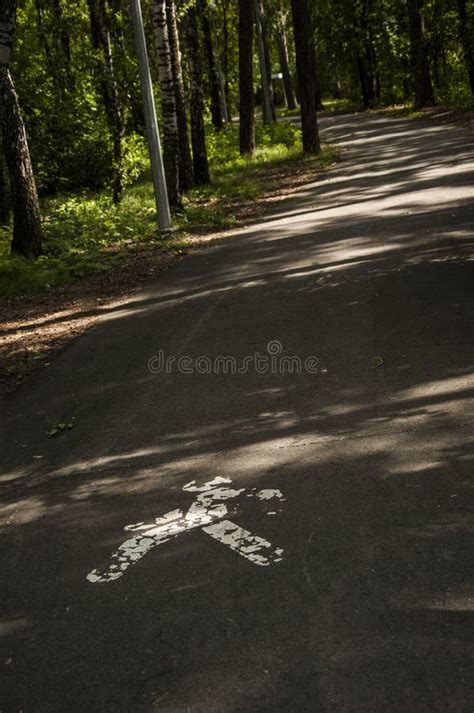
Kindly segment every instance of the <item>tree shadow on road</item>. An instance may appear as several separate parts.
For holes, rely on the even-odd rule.
[[[334,125],[334,130],[369,142],[386,125],[393,136],[359,155],[359,175],[378,153],[397,186],[370,198],[380,177],[361,176],[351,194],[349,159],[311,200],[327,200],[329,208],[305,213],[311,195],[292,202],[293,221],[253,228],[184,260],[141,297],[109,315],[100,326],[66,351],[47,375],[13,397],[6,427],[2,503],[6,519],[3,570],[9,585],[4,600],[4,686],[10,708],[41,711],[152,711],[182,712],[303,711],[387,713],[468,710],[472,660],[472,440],[474,339],[472,166],[458,170],[460,136],[440,128],[438,149],[408,123],[373,119],[363,137],[358,117]],[[285,549],[284,562],[270,568],[258,568],[200,532],[192,532],[151,552],[120,579],[107,585],[90,585],[85,576],[124,541],[123,527],[191,504],[182,486],[194,479],[201,483],[223,475],[244,488],[280,488],[286,497],[282,514],[267,518],[253,501],[238,503],[231,517]],[[162,348],[168,355],[212,358],[231,354],[238,362],[257,351],[264,355],[271,340],[280,341],[285,354],[319,358],[319,373],[149,373],[148,360]],[[60,439],[44,439],[49,422],[74,417],[75,427]],[[400,170],[401,150],[413,163]]]

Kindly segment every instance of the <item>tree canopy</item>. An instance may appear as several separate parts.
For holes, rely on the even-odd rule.
[[[438,103],[470,105],[474,88],[474,0],[238,0],[142,0],[163,148],[170,203],[177,210],[186,191],[210,181],[207,151],[210,132],[224,132],[231,122],[240,119],[240,152],[251,156],[255,149],[255,109],[267,123],[275,120],[278,110],[301,108],[303,149],[316,154],[320,149],[316,113],[328,100],[369,110],[385,104],[413,102],[418,109]],[[119,203],[128,186],[147,170],[148,164],[143,108],[128,0],[18,0],[2,0],[0,7],[0,55],[2,150],[0,165],[0,220],[7,225],[13,212],[12,250],[32,259],[42,252],[39,198],[63,192],[108,187],[113,202]]]

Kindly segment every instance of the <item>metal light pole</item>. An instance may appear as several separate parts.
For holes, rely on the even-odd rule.
[[[268,71],[265,56],[265,52],[263,38],[262,24],[258,0],[254,0],[254,11],[256,23],[256,27],[257,43],[261,76],[263,97],[264,119],[266,123],[272,123],[272,113],[269,86]]]
[[[163,161],[153,92],[150,71],[140,0],[131,0],[131,9],[137,56],[138,60],[146,129],[147,133],[152,176],[158,221],[158,227],[160,231],[170,230],[171,225],[171,219]]]

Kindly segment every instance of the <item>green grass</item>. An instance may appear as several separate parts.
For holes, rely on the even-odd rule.
[[[212,184],[189,192],[183,199],[183,204],[174,217],[175,232],[168,238],[156,236],[154,195],[148,175],[144,175],[127,189],[119,207],[112,204],[109,190],[55,196],[42,200],[44,254],[34,262],[10,254],[11,226],[0,227],[0,298],[38,293],[85,276],[104,273],[113,268],[137,242],[150,240],[169,251],[182,250],[189,241],[189,233],[196,228],[226,228],[236,224],[231,205],[256,199],[261,193],[269,189],[269,184],[260,180],[258,174],[264,169],[302,161],[312,161],[323,167],[334,161],[335,151],[326,146],[318,158],[306,158],[302,153],[299,129],[288,122],[280,122],[271,126],[257,125],[257,150],[253,158],[241,157],[238,150],[238,126],[233,126],[222,132],[208,131],[208,148],[211,166]]]
[[[328,114],[351,112],[355,112],[360,110],[360,104],[351,99],[323,99],[323,113],[330,113]]]
[[[440,102],[435,106],[424,109],[415,109],[412,103],[390,105],[381,107],[376,109],[376,113],[396,118],[399,117],[413,119],[421,119],[431,116],[435,117],[449,116],[461,118],[465,117],[468,119],[474,117],[474,98],[459,97],[456,101],[448,102],[444,103]]]
[[[323,99],[323,109],[319,114],[331,114],[360,111],[360,105],[350,99]],[[293,110],[285,108],[278,109],[278,116],[283,118],[298,117],[300,116],[300,109],[299,107]]]
[[[378,114],[395,118],[402,118],[419,119],[426,115],[423,110],[415,109],[412,104],[404,104],[398,105],[392,105],[380,107],[373,111]]]

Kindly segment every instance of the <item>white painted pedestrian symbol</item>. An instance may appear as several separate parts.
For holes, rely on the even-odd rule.
[[[128,525],[123,529],[137,534],[123,542],[113,554],[109,566],[102,570],[95,569],[86,576],[91,583],[109,582],[121,577],[129,567],[136,563],[152,549],[188,531],[199,529],[247,559],[256,565],[265,566],[281,561],[284,550],[275,547],[265,539],[246,530],[226,518],[228,510],[224,502],[238,497],[246,492],[246,488],[234,489],[228,486],[233,482],[228,478],[217,477],[199,488],[194,480],[183,487],[183,491],[199,494],[186,513],[179,509],[167,513],[150,524],[142,523]],[[255,488],[246,493],[246,497],[255,497],[262,501],[284,501],[283,494],[278,490],[259,490]],[[278,512],[272,509],[266,515],[274,515]]]

